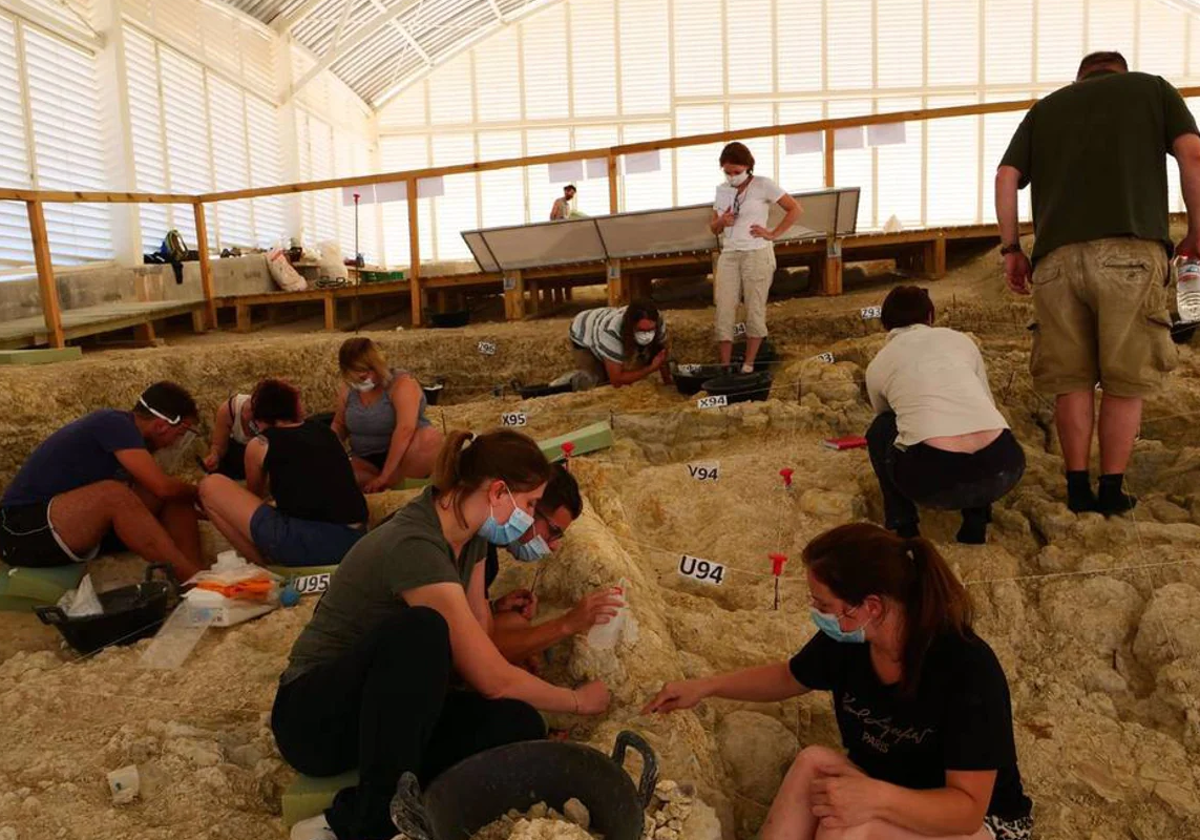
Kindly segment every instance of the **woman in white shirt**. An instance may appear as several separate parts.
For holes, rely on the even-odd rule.
[[[709,227],[715,235],[722,236],[722,247],[714,278],[716,311],[716,331],[721,365],[730,365],[737,304],[740,298],[745,303],[747,346],[742,372],[751,373],[760,347],[767,334],[766,306],[776,266],[772,241],[792,227],[801,212],[800,205],[771,179],[753,174],[755,161],[749,149],[739,141],[724,146],[719,161],[731,191],[719,190],[720,194],[728,197],[729,204],[719,199],[713,211]],[[780,224],[771,230],[766,227],[772,203],[777,203],[786,213]]]
[[[1025,470],[1025,455],[994,403],[981,353],[971,337],[947,328],[933,328],[934,307],[926,289],[901,285],[887,294],[880,318],[889,332],[888,342],[866,368],[866,386],[876,417],[866,435],[870,457],[882,490],[886,527],[906,538],[919,537],[917,505],[947,510],[960,509],[964,520],[956,538],[960,543],[984,544],[992,504],[1016,487]]]

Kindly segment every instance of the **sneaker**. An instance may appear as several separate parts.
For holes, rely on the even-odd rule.
[[[324,814],[300,821],[293,825],[289,836],[291,840],[339,840],[330,827]]]

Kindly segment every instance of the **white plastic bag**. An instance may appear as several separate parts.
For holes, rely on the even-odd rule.
[[[340,279],[344,280],[348,279],[348,272],[342,258],[340,245],[332,241],[325,241],[319,244],[319,276],[333,280]]]
[[[267,257],[268,267],[273,279],[280,288],[286,291],[301,291],[307,289],[307,282],[292,266],[283,250],[277,248],[268,252]]]
[[[103,610],[95,591],[89,575],[84,575],[77,589],[70,590],[64,594],[57,604],[69,617],[81,617],[102,614]]]

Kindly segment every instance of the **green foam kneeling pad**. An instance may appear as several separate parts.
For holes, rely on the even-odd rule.
[[[314,817],[324,812],[331,804],[338,791],[344,788],[358,785],[358,773],[355,769],[339,775],[328,777],[312,777],[300,775],[286,788],[282,796],[282,816],[285,826],[289,828],[300,821]]]
[[[574,444],[573,456],[585,454],[612,446],[614,442],[611,426],[608,421],[601,421],[582,428],[538,443],[545,457],[552,462],[560,461],[565,457],[562,448],[563,444],[569,442]]]
[[[74,360],[82,358],[82,349],[76,345],[62,348],[50,348],[7,350],[0,350],[0,365],[35,365]]]
[[[65,592],[78,586],[86,571],[85,564],[78,563],[64,566],[44,568],[11,567],[0,563],[0,578],[3,582],[0,586],[0,593],[11,597],[27,599],[44,604],[56,604]]]

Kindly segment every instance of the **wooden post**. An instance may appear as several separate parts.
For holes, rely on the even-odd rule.
[[[525,284],[521,270],[517,270],[506,274],[503,281],[506,319],[511,320],[520,320],[524,318],[526,313],[525,306]]]
[[[49,342],[52,348],[64,348],[65,343],[59,299],[51,261],[51,257],[43,208],[41,201],[26,201],[31,237],[36,265],[40,300]]]
[[[191,315],[193,332],[198,334],[206,332],[205,314],[203,310],[198,309],[192,311]]]
[[[250,305],[238,303],[235,307],[235,330],[240,333],[243,332],[248,332],[252,330],[252,314]]]
[[[620,259],[612,259],[608,261],[607,278],[608,306],[620,306],[628,303],[628,299]]]
[[[195,223],[197,238],[197,249],[199,256],[200,277],[205,302],[206,324],[209,329],[217,329],[217,314],[216,305],[209,253],[205,211],[203,203],[197,202],[194,206]]]
[[[843,278],[842,241],[831,237],[826,240],[826,255],[818,262],[820,285],[818,294],[822,296],[834,296],[842,294],[843,289],[842,282]]]
[[[943,231],[938,231],[935,239],[923,245],[922,273],[925,279],[934,280],[942,279],[946,273],[946,239]]]
[[[327,331],[335,331],[337,328],[337,302],[332,293],[333,292],[327,292],[323,299],[324,307],[324,329]]]
[[[447,302],[448,298],[448,293],[444,291],[438,291],[435,293],[435,305],[436,311],[440,314],[445,314],[448,310]]]
[[[153,322],[148,321],[134,327],[134,334],[136,343],[147,347],[156,345],[156,336]]]
[[[610,152],[607,158],[607,170],[609,191],[610,209],[611,215],[619,212],[618,166],[618,157]]]
[[[529,313],[535,316],[540,314],[541,297],[540,292],[543,290],[538,280],[530,280],[527,284],[529,295]]]
[[[407,196],[411,262],[410,267],[409,279],[411,314],[411,326],[416,328],[423,326],[423,303],[420,282],[420,256],[418,210],[418,194],[417,181],[414,177],[407,180]]]
[[[565,301],[573,301],[573,285],[568,285],[563,288],[564,296]]]
[[[832,189],[835,184],[835,130],[827,128],[824,132],[824,170],[825,188]]]

